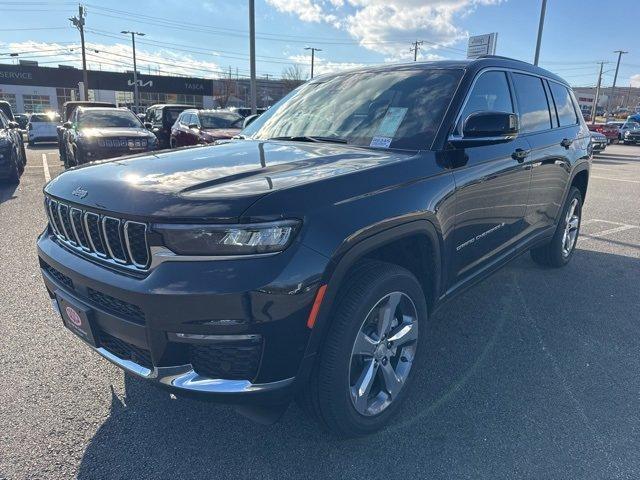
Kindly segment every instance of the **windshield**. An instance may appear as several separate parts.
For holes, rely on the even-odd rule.
[[[79,113],[78,118],[78,123],[80,127],[87,128],[107,128],[111,127],[120,128],[140,128],[143,124],[141,122],[132,112],[124,110],[96,110],[94,111],[84,111]]]
[[[636,129],[640,128],[640,124],[636,122],[626,122],[625,127],[625,128],[632,129]]]
[[[233,113],[224,113],[221,112],[217,113],[200,113],[199,116],[202,128],[207,129],[242,128],[243,119],[240,115]]]
[[[309,82],[301,86],[263,114],[241,133],[245,136],[254,139],[320,137],[326,142],[334,138],[352,145],[416,150],[429,148],[462,74],[462,70],[426,69],[412,69],[385,71],[372,71],[338,75]]]
[[[60,115],[56,113],[49,113],[45,114],[35,114],[31,115],[30,120],[30,122],[56,122],[56,123],[60,121]]]
[[[187,108],[165,108],[164,111],[165,120],[169,123],[174,124],[177,119],[182,111],[183,111]]]

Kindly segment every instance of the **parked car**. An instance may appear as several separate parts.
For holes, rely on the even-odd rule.
[[[603,134],[592,130],[590,134],[591,138],[591,143],[593,152],[597,152],[599,153],[605,150],[606,147],[609,143],[609,139]]]
[[[603,124],[596,124],[588,123],[587,125],[590,131],[600,133],[604,135],[607,139],[608,143],[613,143],[618,141],[619,137],[619,131],[618,127],[609,123]]]
[[[67,130],[65,135],[66,141],[65,147],[68,166],[81,165],[90,161],[106,159],[155,150],[158,142],[154,134],[147,130],[137,116],[131,110],[124,108],[87,107],[77,107],[74,111],[72,118],[62,126]]]
[[[25,165],[21,158],[21,143],[17,141],[15,133],[18,129],[18,123],[11,121],[0,109],[0,181],[15,185],[19,183],[20,178],[24,171]]]
[[[28,121],[29,123],[29,115],[25,114],[14,114],[15,121],[17,122],[21,130],[25,130],[26,132]]]
[[[10,134],[13,138],[13,140],[19,147],[19,160],[23,167],[27,162],[27,157],[24,145],[24,141],[22,133],[19,128],[19,124],[17,123],[11,106],[9,102],[5,101],[0,101],[0,112],[2,112],[10,123]]]
[[[194,149],[181,149],[90,165],[64,172],[44,188],[50,224],[37,241],[40,265],[47,290],[66,327],[99,354],[129,372],[176,393],[239,405],[243,413],[276,420],[294,396],[337,436],[364,435],[384,427],[399,411],[427,348],[428,318],[447,301],[529,249],[537,264],[559,268],[569,263],[575,250],[589,178],[590,135],[569,85],[555,74],[523,62],[494,56],[481,59],[385,65],[315,77],[265,112],[241,133],[246,139]],[[61,345],[51,344],[68,370],[78,363]]]
[[[61,119],[61,123],[57,127],[58,145],[60,158],[67,169],[69,165],[66,156],[66,149],[67,139],[65,135],[68,129],[63,128],[63,124],[69,121],[77,107],[82,106],[105,107],[116,107],[114,103],[104,102],[80,101],[69,101],[64,103]]]
[[[45,113],[31,114],[27,128],[28,141],[30,145],[34,145],[38,142],[57,142],[58,140],[57,128],[60,124],[60,115],[55,112],[49,112]]]
[[[236,108],[230,108],[229,111],[232,111],[240,115],[245,118],[251,115],[252,115],[251,110],[251,108],[245,107],[238,107]],[[257,108],[256,110],[256,114],[259,115],[267,111],[267,108]]]
[[[170,142],[171,130],[178,117],[184,110],[193,108],[193,105],[167,104],[156,104],[147,108],[145,122],[151,123],[151,130],[157,137],[159,144],[159,149],[166,149],[170,148]]]
[[[625,143],[628,132],[636,131],[640,129],[640,123],[632,120],[626,120],[619,129],[620,141],[623,143]]]
[[[632,144],[634,145],[640,142],[640,123],[637,128],[627,129],[624,133],[622,141],[623,144]]]
[[[202,110],[190,109],[182,112],[171,129],[171,135],[170,142],[171,148],[193,145],[213,143],[219,140],[231,139],[235,135],[239,134],[243,126],[244,118],[238,114],[233,112],[221,110]]]

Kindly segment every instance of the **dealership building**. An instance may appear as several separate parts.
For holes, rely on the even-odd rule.
[[[56,68],[22,64],[16,65],[0,64],[0,100],[8,101],[15,112],[24,113],[51,111],[61,112],[64,103],[73,100],[81,100],[82,70],[71,67],[60,66]],[[140,96],[140,105],[144,107],[158,103],[177,103],[193,105],[199,108],[234,107],[245,106],[249,93],[249,80],[236,78],[222,80],[137,73]],[[115,103],[119,106],[132,106],[134,85],[133,72],[90,71],[88,73],[89,100]],[[258,106],[268,106],[283,96],[286,92],[281,82],[261,79],[258,83]]]

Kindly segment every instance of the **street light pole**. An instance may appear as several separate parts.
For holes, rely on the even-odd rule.
[[[137,76],[136,48],[135,45],[135,35],[141,36],[145,36],[145,33],[132,31],[122,31],[121,34],[130,34],[132,41],[133,58],[134,80],[134,99],[135,113],[139,113],[139,88]]]
[[[547,0],[542,0],[542,3],[539,24],[536,47],[534,61],[534,65],[538,66],[540,52],[542,35],[543,31],[544,24],[546,12],[546,8]]]
[[[592,124],[595,124],[595,119],[597,111],[597,106],[599,99],[601,83],[603,71],[603,67],[606,62],[600,62],[600,69],[597,83],[595,95],[594,104],[592,108],[591,121]]]
[[[305,47],[305,50],[311,50],[311,67],[310,78],[312,79],[314,76],[314,69],[315,55],[315,51],[322,51],[322,49],[311,47]]]
[[[615,92],[618,73],[622,55],[628,53],[627,51],[618,50],[613,53],[618,53],[618,58],[616,67],[612,86],[611,90],[611,94],[607,101],[607,111],[605,115],[605,122],[608,121],[610,111],[610,107],[611,101],[614,96]]]
[[[256,73],[256,63],[255,40],[255,0],[249,0],[249,16],[250,38],[250,91],[251,113],[256,115],[257,111],[257,96]]]

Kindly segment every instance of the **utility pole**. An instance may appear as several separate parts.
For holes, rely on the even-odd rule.
[[[134,80],[134,99],[135,113],[138,113],[139,109],[139,88],[137,76],[136,50],[135,43],[135,36],[145,36],[145,34],[140,32],[130,31],[122,31],[121,34],[130,34],[132,41],[133,58]]]
[[[86,13],[83,5],[79,5],[78,10],[78,16],[69,18],[73,25],[78,29],[80,33],[81,43],[82,63],[83,73],[83,91],[84,99],[88,101],[88,76],[86,62],[84,30]]]
[[[618,54],[618,58],[616,67],[612,86],[611,90],[611,94],[607,101],[607,111],[605,115],[605,122],[608,121],[610,111],[610,107],[611,101],[615,94],[616,83],[620,64],[622,55],[628,53],[627,51],[618,50],[613,52]]]
[[[421,45],[425,42],[416,40],[416,41],[411,44],[413,45],[412,47],[409,51],[414,53],[414,62],[417,61],[417,55]]]
[[[541,12],[539,21],[539,25],[537,39],[535,54],[534,61],[534,65],[538,66],[540,52],[542,35],[543,31],[544,24],[546,12],[546,8],[547,0],[542,0]]]
[[[594,104],[592,108],[591,117],[591,123],[595,125],[595,119],[597,111],[597,107],[599,99],[601,83],[604,64],[609,62],[600,62],[600,69],[598,77],[595,95]]]
[[[315,52],[317,51],[321,51],[323,50],[318,48],[312,47],[305,47],[305,50],[311,50],[311,75],[310,73],[311,80],[314,76],[314,66]]]
[[[257,101],[256,68],[255,45],[255,0],[249,0],[250,47],[250,91],[251,111],[252,115],[257,113]]]

